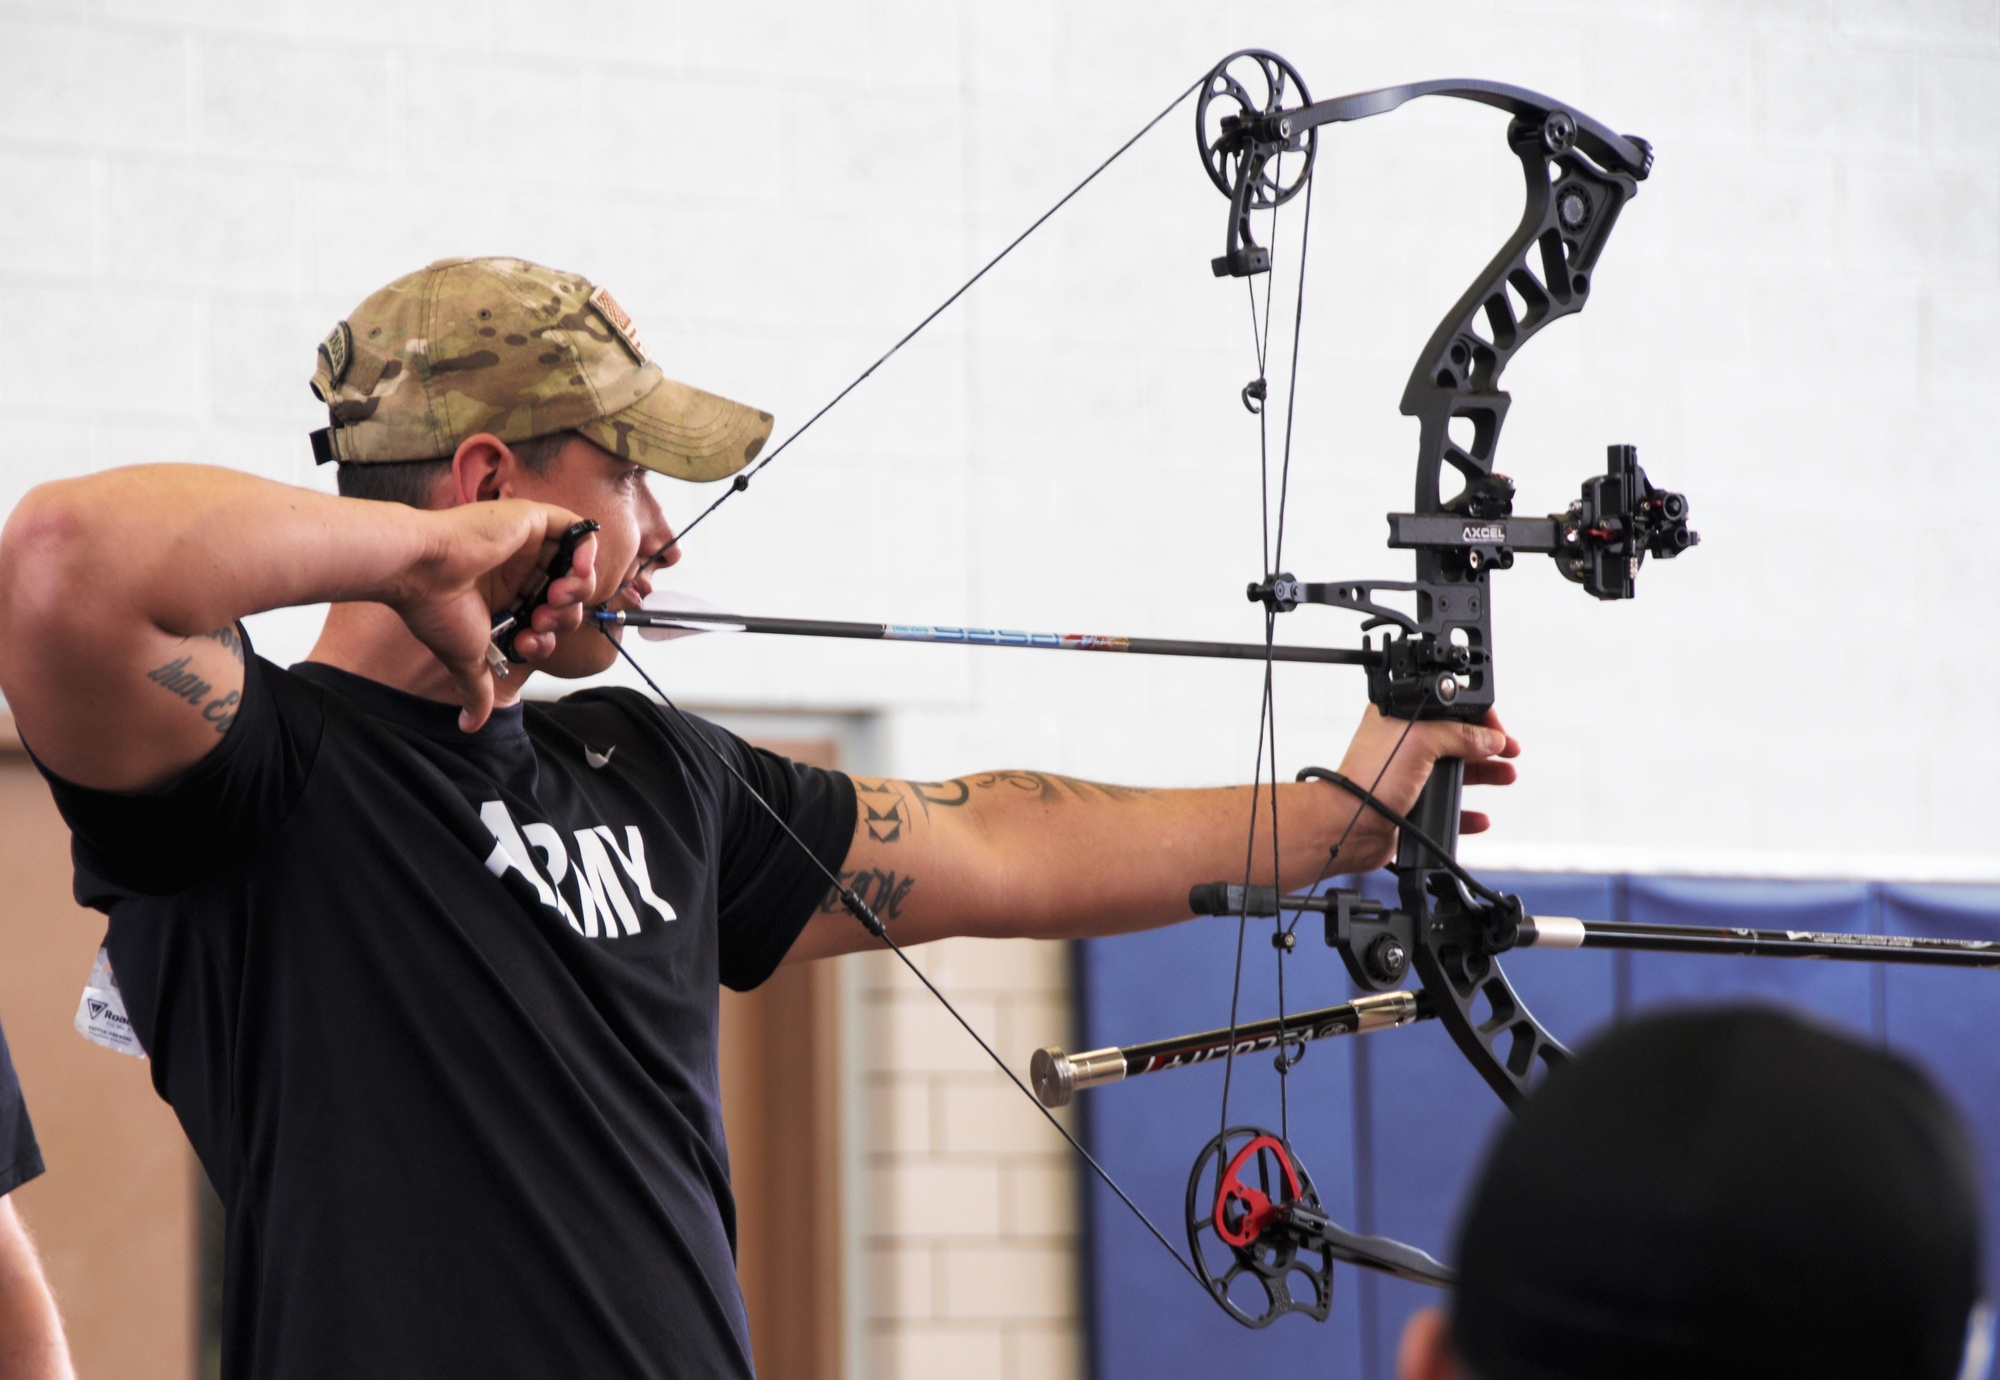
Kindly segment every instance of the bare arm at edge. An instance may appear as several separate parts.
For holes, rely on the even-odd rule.
[[[239,617],[274,608],[328,601],[373,600],[392,606],[449,668],[464,697],[470,727],[484,721],[494,693],[482,659],[491,615],[553,551],[572,514],[550,505],[507,499],[435,510],[332,497],[211,466],[138,466],[40,486],[26,494],[0,533],[0,683],[24,738],[53,771],[84,786],[127,791],[158,789],[206,755],[225,733],[243,683],[243,651],[233,625]],[[556,583],[536,630],[576,626],[589,585],[586,543],[575,574]]]
[[[74,1373],[55,1300],[41,1269],[37,1254],[10,1196],[0,1195],[0,1380],[74,1380]]]

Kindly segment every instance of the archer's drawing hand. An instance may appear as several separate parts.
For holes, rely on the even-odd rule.
[[[1343,775],[1367,788],[1373,783],[1373,793],[1391,808],[1406,814],[1412,809],[1437,760],[1454,756],[1465,761],[1464,780],[1467,785],[1509,785],[1518,774],[1511,760],[1519,754],[1520,743],[1506,732],[1495,712],[1489,709],[1481,725],[1435,720],[1414,723],[1386,717],[1372,705],[1365,712],[1340,767]],[[1468,810],[1461,813],[1460,833],[1471,834],[1486,831],[1492,823],[1486,813]]]
[[[400,578],[387,602],[448,670],[461,695],[460,727],[469,733],[484,725],[495,702],[496,686],[485,656],[491,636],[493,611],[510,607],[530,578],[553,558],[562,537],[578,516],[558,506],[523,500],[501,499],[426,512],[435,521],[426,551]],[[514,644],[517,654],[531,662],[546,658],[555,650],[557,635],[578,628],[593,586],[594,536],[578,546],[570,570],[552,583],[548,596]]]

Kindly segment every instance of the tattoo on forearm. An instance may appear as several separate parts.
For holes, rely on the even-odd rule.
[[[841,888],[852,890],[881,920],[890,921],[900,918],[904,902],[915,884],[914,876],[896,873],[892,870],[869,869],[853,871],[842,871],[837,874]],[[830,890],[820,904],[821,913],[836,914],[845,910],[840,891]]]
[[[244,663],[245,658],[242,640],[236,628],[232,625],[227,625],[205,635],[208,640],[215,641],[224,647],[240,665]]]
[[[192,658],[184,655],[147,672],[147,678],[174,696],[201,710],[202,718],[210,724],[218,735],[226,733],[235,717],[241,696],[240,691],[230,691],[214,697],[214,686],[189,668]]]

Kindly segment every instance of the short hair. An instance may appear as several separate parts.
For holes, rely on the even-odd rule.
[[[404,461],[380,462],[341,462],[337,468],[336,483],[339,496],[399,503],[418,508],[429,508],[438,483],[451,471],[452,456]],[[564,430],[510,444],[508,448],[530,474],[543,476],[577,432]]]
[[[1460,1228],[1451,1329],[1459,1359],[1484,1380],[1722,1380],[1898,1376],[1898,1380],[1948,1380],[1957,1374],[1982,1290],[1979,1187],[1973,1145],[1958,1112],[1918,1068],[1901,1057],[1773,1009],[1746,1006],[1652,1014],[1614,1029],[1547,1077],[1491,1149]]]

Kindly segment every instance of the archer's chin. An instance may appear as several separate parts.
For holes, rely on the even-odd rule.
[[[555,651],[545,660],[535,663],[536,671],[563,679],[575,679],[595,675],[609,668],[617,659],[617,650],[613,640],[623,635],[623,628],[611,628],[609,637],[593,622],[573,631],[559,634]]]

